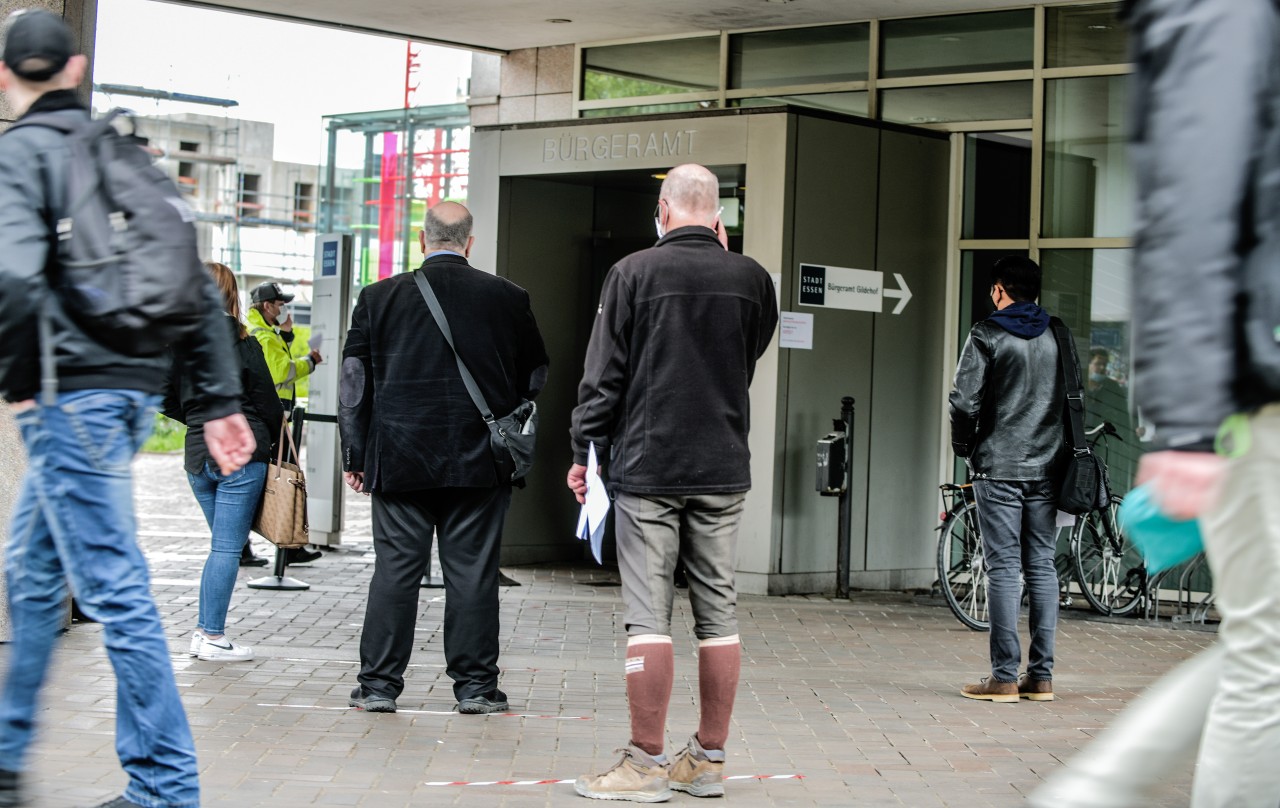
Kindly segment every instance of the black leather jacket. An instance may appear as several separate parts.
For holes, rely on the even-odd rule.
[[[1065,395],[1058,364],[1058,349],[1051,329],[1030,340],[1010,333],[992,321],[981,321],[973,327],[962,353],[950,398],[951,438],[955,454],[968,459],[974,477],[1021,481],[1055,479],[1067,447],[1063,420]],[[1072,361],[1078,363],[1073,351]]]
[[[169,361],[168,354],[142,357],[120,355],[96,341],[70,318],[50,291],[46,275],[53,243],[52,224],[55,215],[49,190],[64,187],[68,154],[62,132],[44,126],[30,126],[10,131],[0,138],[0,396],[11,402],[34,398],[39,386],[40,347],[37,332],[37,313],[43,309],[51,320],[59,390],[125,389],[161,393]],[[207,282],[209,309],[204,326],[183,345],[173,346],[191,372],[206,421],[239,412],[240,384],[239,366],[227,340],[220,295],[211,278]],[[45,93],[26,113],[47,112],[88,122],[89,114],[71,91],[63,90]]]

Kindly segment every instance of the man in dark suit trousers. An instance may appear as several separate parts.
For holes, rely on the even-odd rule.
[[[509,706],[498,686],[498,598],[500,537],[511,494],[511,481],[498,478],[487,427],[465,387],[453,356],[411,273],[403,273],[365,288],[359,296],[343,356],[339,422],[346,482],[354,491],[372,494],[372,525],[376,558],[361,640],[361,670],[349,704],[371,712],[394,712],[412,650],[420,581],[428,569],[433,532],[437,531],[446,592],[443,645],[459,713],[504,712]],[[473,243],[471,213],[461,205],[445,201],[428,211],[420,238],[426,259],[418,270],[429,282],[451,327],[455,346],[493,412],[504,415],[542,390],[549,361],[525,289],[467,264]]]

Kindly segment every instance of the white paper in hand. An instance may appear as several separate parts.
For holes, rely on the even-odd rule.
[[[311,350],[320,350],[324,341],[324,334],[322,330],[317,330],[313,332],[308,341],[308,345]]]
[[[586,480],[587,486],[586,501],[581,510],[576,534],[579,539],[590,542],[593,555],[597,563],[602,563],[602,543],[605,523],[610,506],[610,501],[601,477],[598,472],[598,463],[595,445],[590,443],[586,467]]]

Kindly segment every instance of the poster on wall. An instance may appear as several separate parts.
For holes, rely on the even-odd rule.
[[[813,346],[813,333],[814,315],[810,313],[784,312],[780,315],[780,326],[779,347],[811,350]]]

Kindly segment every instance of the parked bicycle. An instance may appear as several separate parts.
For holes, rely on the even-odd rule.
[[[1095,611],[1105,615],[1129,614],[1142,603],[1147,589],[1146,569],[1140,554],[1119,529],[1116,514],[1122,498],[1110,492],[1110,505],[1078,518],[1069,535],[1068,553],[1071,561],[1070,574],[1061,577],[1064,601],[1077,591]],[[986,567],[980,527],[971,484],[945,484],[940,487],[945,507],[938,530],[937,566],[939,587],[949,607],[959,620],[973,630],[986,631],[990,626]],[[1110,438],[1121,439],[1113,425],[1104,421],[1086,433],[1093,448]]]

